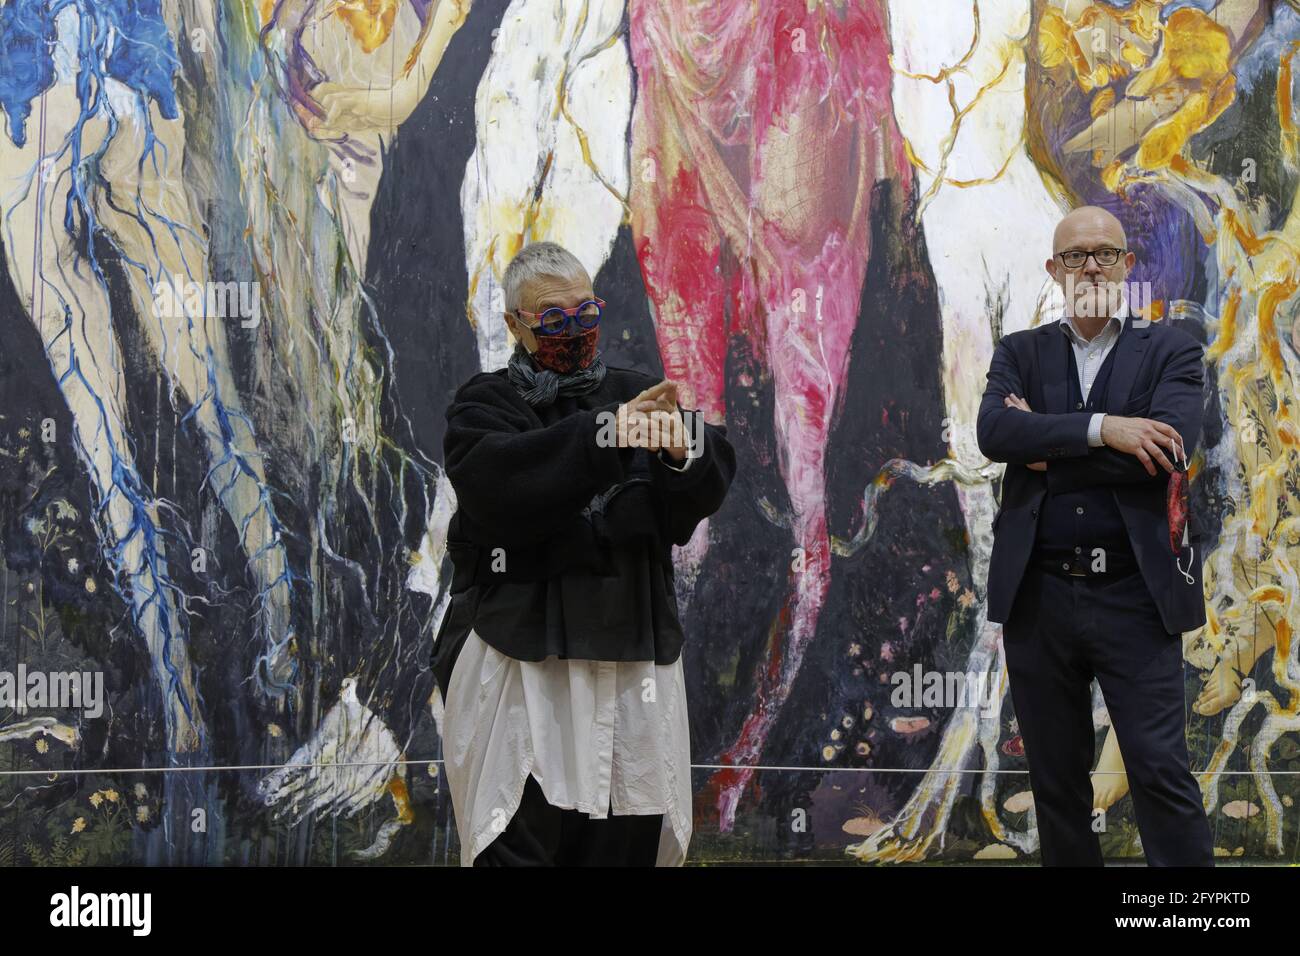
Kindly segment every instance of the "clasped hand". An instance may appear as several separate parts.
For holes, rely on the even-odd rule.
[[[677,384],[670,380],[665,380],[645,390],[629,401],[619,406],[617,418],[617,443],[620,448],[643,447],[653,452],[663,451],[676,462],[684,461],[687,453],[685,428],[677,402]]]

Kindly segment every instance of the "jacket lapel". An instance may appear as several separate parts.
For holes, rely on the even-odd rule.
[[[1104,410],[1111,414],[1117,414],[1124,408],[1135,384],[1148,349],[1150,332],[1149,321],[1129,316],[1126,320],[1120,339],[1116,342],[1114,360],[1104,402]]]
[[[1056,321],[1044,326],[1036,341],[1038,365],[1041,372],[1042,392],[1041,408],[1045,413],[1060,414],[1067,412],[1068,388],[1066,377],[1068,373],[1068,358],[1066,349],[1070,346],[1064,332]]]

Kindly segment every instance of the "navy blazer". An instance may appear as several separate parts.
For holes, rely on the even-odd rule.
[[[1145,582],[1169,633],[1194,630],[1206,622],[1203,592],[1201,532],[1195,517],[1189,517],[1188,533],[1192,554],[1182,547],[1179,558],[1196,583],[1190,584],[1176,568],[1170,544],[1166,500],[1169,474],[1157,463],[1155,476],[1149,475],[1137,457],[1105,446],[1094,448],[1086,443],[1091,411],[1067,411],[1069,362],[1058,320],[1004,336],[995,347],[977,420],[977,443],[989,460],[1006,463],[999,509],[993,520],[994,541],[987,585],[988,619],[995,623],[1006,623],[1034,545],[1040,505],[1049,489],[1054,493],[1101,485],[1111,488]],[[1131,326],[1117,343],[1103,411],[1115,415],[1150,418],[1171,425],[1179,432],[1189,461],[1200,438],[1204,401],[1203,347],[1181,329],[1128,316]],[[1027,401],[1031,413],[1004,406],[1004,397],[1013,392]],[[1039,460],[1047,463],[1046,472],[1025,467]]]

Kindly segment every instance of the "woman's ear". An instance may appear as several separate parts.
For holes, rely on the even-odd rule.
[[[521,324],[512,312],[503,312],[503,317],[509,331],[515,341],[523,346],[525,350],[531,352],[535,350],[537,346],[535,340],[532,340],[531,330]]]

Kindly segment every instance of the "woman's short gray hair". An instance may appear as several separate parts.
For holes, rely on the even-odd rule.
[[[514,257],[505,270],[502,279],[505,311],[513,312],[521,307],[522,292],[529,283],[541,276],[566,280],[586,280],[590,278],[585,268],[577,257],[556,242],[540,241],[525,245]]]

